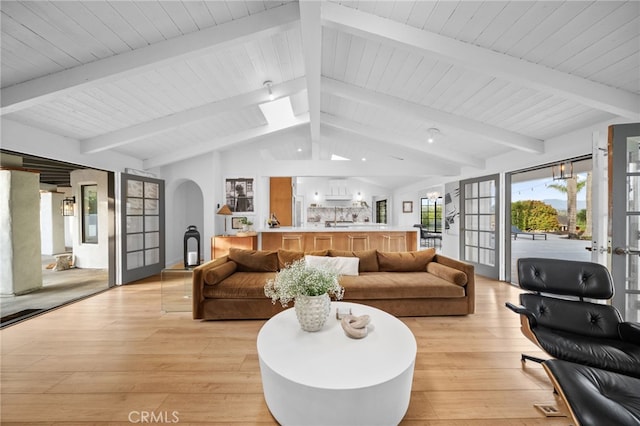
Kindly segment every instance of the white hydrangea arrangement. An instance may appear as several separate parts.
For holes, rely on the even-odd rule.
[[[302,258],[288,265],[277,273],[274,279],[269,279],[265,285],[264,290],[266,296],[270,298],[274,304],[278,301],[285,307],[298,296],[302,295],[311,296],[318,296],[326,293],[334,297],[338,300],[342,299],[344,292],[344,288],[339,284],[338,280],[339,274],[335,271],[327,269],[308,266]]]

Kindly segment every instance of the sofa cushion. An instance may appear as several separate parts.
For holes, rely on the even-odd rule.
[[[237,268],[237,264],[233,261],[229,261],[221,265],[208,270],[204,276],[204,280],[206,284],[211,285],[215,285],[217,284],[235,272]]]
[[[203,291],[204,298],[228,298],[233,299],[237,298],[244,299],[262,299],[269,300],[265,295],[264,290],[264,286],[267,280],[275,278],[276,272],[236,272],[214,286],[204,286]]]
[[[329,256],[336,257],[356,257],[360,259],[359,264],[359,272],[377,272],[379,271],[377,255],[376,249],[359,251],[338,250],[330,249],[329,252]]]
[[[354,300],[395,299],[422,298],[464,298],[466,293],[464,288],[427,272],[405,272],[401,273],[387,272],[373,272],[371,273],[363,273],[358,276],[341,276],[338,281],[345,289],[345,299]]]
[[[456,284],[462,286],[466,285],[467,281],[467,276],[464,272],[448,266],[440,264],[436,262],[431,262],[427,264],[427,271],[439,277]]]
[[[336,272],[341,275],[346,275],[357,276],[358,272],[359,258],[355,257],[339,257],[319,256],[305,255],[305,261],[308,266],[320,268],[327,268]]]
[[[297,260],[304,258],[304,252],[300,251],[280,249],[277,250],[278,262],[278,266],[279,270],[284,269],[287,265],[291,264]]]
[[[426,272],[427,263],[431,262],[435,255],[435,248],[431,248],[429,249],[420,251],[402,252],[377,252],[377,255],[379,270],[385,272]]]
[[[246,250],[235,248],[230,248],[228,258],[238,264],[237,271],[242,272],[276,272],[278,269],[278,255],[276,251]]]

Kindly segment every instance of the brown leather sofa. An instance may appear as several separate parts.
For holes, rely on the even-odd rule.
[[[357,252],[329,250],[305,254],[340,257],[359,257],[358,276],[339,276],[340,284],[346,289],[343,300],[373,306],[396,316],[419,316],[464,315],[473,313],[475,308],[474,282],[474,270],[472,265],[451,258],[436,254],[434,249],[412,252],[382,252],[371,250]],[[193,280],[193,318],[208,320],[247,319],[266,319],[285,309],[278,303],[274,304],[264,293],[264,285],[268,279],[273,278],[278,270],[294,260],[304,257],[305,253],[285,250],[270,251],[231,249],[228,256],[210,261],[194,269]]]

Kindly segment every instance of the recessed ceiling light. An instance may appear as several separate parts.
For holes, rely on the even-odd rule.
[[[297,148],[297,152],[302,152],[302,148]]]
[[[360,160],[364,162],[366,161],[366,158],[364,157]]]
[[[430,144],[434,142],[436,137],[440,133],[439,129],[435,128],[429,128],[427,131],[427,136],[428,134],[427,141]]]

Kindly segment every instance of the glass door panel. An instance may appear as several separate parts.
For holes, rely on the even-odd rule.
[[[123,283],[129,282],[159,273],[164,266],[164,182],[160,180],[141,176],[122,174],[122,188],[124,211],[122,215],[123,219]]]
[[[461,214],[464,227],[461,233],[461,258],[473,264],[477,273],[492,278],[498,279],[499,273],[499,267],[496,254],[498,250],[498,230],[496,224],[498,220],[496,207],[499,202],[498,195],[499,175],[490,176],[461,182],[461,204],[462,208]]]
[[[640,189],[640,124],[617,125],[611,126],[609,130],[609,160],[610,204],[609,225],[612,251],[611,260],[611,272],[615,287],[615,293],[613,303],[621,312],[624,318],[629,321],[640,321],[640,196],[636,195]]]

